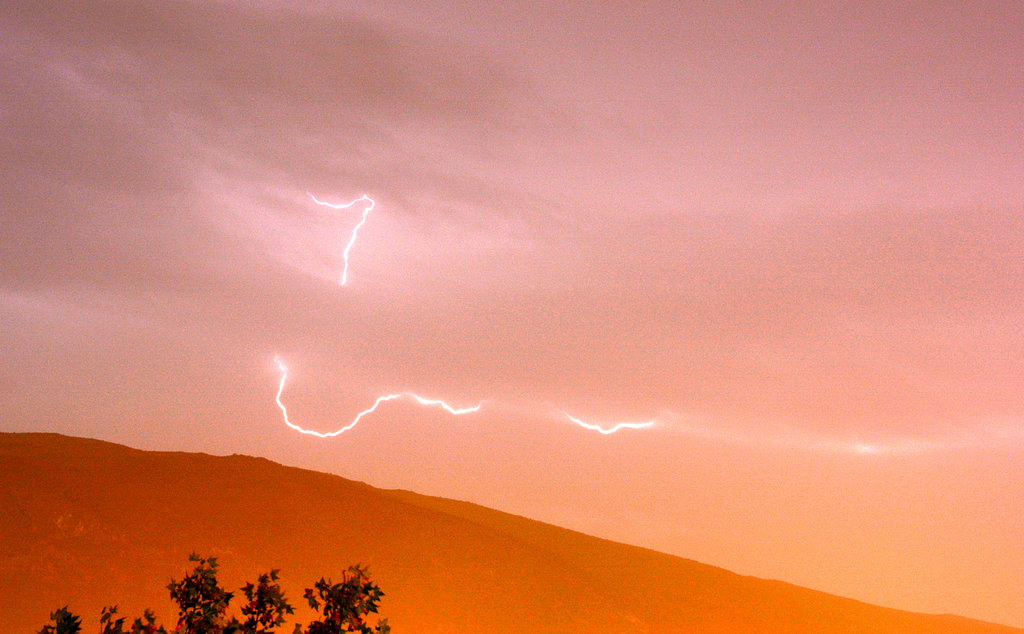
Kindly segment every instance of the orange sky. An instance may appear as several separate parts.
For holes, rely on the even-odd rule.
[[[156,449],[255,454],[368,482],[471,501],[728,568],[905,609],[957,613],[1024,627],[1024,372],[1024,149],[1019,122],[1024,121],[1024,10],[1014,2],[785,3],[768,10],[727,3],[685,11],[670,3],[346,3],[344,10],[311,9],[297,2],[264,3],[37,3],[5,10],[0,17],[0,350],[0,431],[60,431]],[[480,413],[458,417],[403,401],[389,402],[337,439],[319,439],[287,429],[277,408],[275,353],[291,368],[283,398],[295,423],[324,432],[342,427],[383,393],[407,390],[463,406],[485,401]],[[348,285],[339,286],[343,250],[360,212],[319,208],[307,194],[340,203],[368,193],[377,203],[352,249]],[[604,425],[655,420],[654,427],[601,435],[574,425],[561,412]]]

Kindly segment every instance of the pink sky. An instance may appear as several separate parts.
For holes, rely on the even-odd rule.
[[[385,486],[462,499],[733,569],[904,609],[954,612],[1024,627],[1024,371],[1024,80],[1024,11],[1018,2],[783,3],[769,10],[728,3],[686,10],[669,3],[346,3],[345,10],[228,2],[37,3],[6,10],[0,18],[0,350],[0,431],[58,431],[157,449],[253,454]],[[480,413],[458,417],[403,401],[389,402],[337,439],[317,439],[286,428],[276,405],[277,353],[291,368],[283,398],[295,423],[321,432],[341,428],[382,394],[407,390],[463,406],[485,400]],[[377,202],[351,251],[349,283],[340,287],[342,251],[361,212],[317,207],[308,194],[340,204],[368,193]],[[601,435],[574,425],[562,412],[603,425],[654,420],[654,427]]]

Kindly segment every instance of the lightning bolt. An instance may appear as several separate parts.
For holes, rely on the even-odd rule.
[[[303,428],[290,421],[286,407],[282,402],[281,398],[288,374],[288,369],[279,357],[275,356],[274,360],[281,374],[279,386],[275,400],[282,413],[285,424],[292,429],[306,435],[310,435],[320,438],[329,438],[337,436],[352,429],[366,416],[376,411],[382,403],[404,397],[411,398],[421,405],[439,407],[453,415],[463,415],[477,412],[482,406],[482,401],[473,407],[455,408],[442,400],[426,398],[410,392],[405,392],[390,394],[378,397],[372,406],[362,411],[347,425],[337,430],[330,432],[320,432]]]
[[[812,438],[792,439],[766,439],[737,432],[707,429],[686,424],[681,428],[670,418],[670,426],[692,436],[726,442],[762,443],[784,447],[796,447],[821,451],[856,454],[866,456],[913,453],[937,450],[946,446],[939,441],[915,439],[905,439],[886,443],[874,444],[859,442],[844,442],[831,439]],[[281,374],[280,381],[275,400],[288,427],[300,433],[323,438],[335,437],[354,428],[364,417],[375,412],[382,403],[401,398],[408,398],[425,407],[440,407],[452,415],[464,415],[479,411],[483,403],[468,408],[456,408],[442,400],[426,398],[410,392],[388,394],[378,397],[372,406],[362,411],[346,426],[331,432],[321,432],[305,429],[293,423],[289,418],[286,406],[282,403],[281,398],[287,380],[288,369],[276,355],[274,359]],[[314,194],[307,192],[310,198],[318,205],[337,210],[346,210],[362,202],[366,203],[359,221],[355,226],[343,251],[344,264],[340,281],[341,286],[347,285],[350,253],[357,239],[358,232],[365,224],[376,203],[372,198],[365,194],[349,202],[337,204],[319,200]],[[567,419],[584,429],[609,436],[624,429],[645,429],[653,427],[656,421],[618,423],[609,427],[586,422],[564,411],[559,410]],[[963,439],[946,442],[950,449],[973,445]]]
[[[562,413],[570,420],[580,426],[586,429],[598,432],[603,435],[609,435],[624,429],[642,429],[652,427],[655,422],[654,420],[638,423],[630,423],[626,422],[617,424],[609,428],[604,428],[599,425],[587,423],[563,411]]]
[[[349,203],[335,204],[318,200],[311,192],[309,195],[316,204],[338,210],[343,209],[347,209],[362,201],[370,203],[364,210],[360,221],[354,228],[350,238],[343,252],[344,266],[340,283],[341,286],[345,286],[347,282],[349,263],[349,253],[356,240],[359,229],[366,223],[368,215],[375,208],[375,201],[365,194]]]

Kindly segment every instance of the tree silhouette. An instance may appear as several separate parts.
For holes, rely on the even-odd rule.
[[[294,610],[287,602],[281,589],[277,583],[279,571],[275,569],[267,573],[260,575],[256,585],[249,583],[241,589],[248,601],[241,609],[242,614],[247,618],[242,624],[242,631],[258,634],[268,634],[285,622],[285,614],[292,614]]]
[[[40,630],[39,634],[78,634],[81,630],[81,619],[70,612],[67,605],[50,614],[50,619],[54,622],[51,624],[47,624]]]
[[[216,558],[212,557],[205,559],[193,553],[189,559],[198,563],[193,571],[179,582],[172,581],[167,587],[173,600],[179,605],[180,614],[175,632],[183,634],[223,634],[229,625],[226,619],[226,611],[233,594],[220,587],[216,579],[217,565]],[[231,631],[237,631],[233,622]]]
[[[124,627],[125,618],[115,618],[117,611],[117,606],[103,607],[100,622],[101,627],[100,634],[126,634]],[[136,618],[127,634],[168,634],[163,627],[156,624],[153,611],[146,609],[142,618]]]
[[[293,614],[293,608],[287,601],[279,584],[279,571],[275,569],[260,575],[255,583],[248,583],[240,589],[247,602],[240,608],[242,619],[226,614],[234,593],[225,591],[217,581],[218,564],[215,557],[204,558],[192,553],[189,560],[197,565],[180,581],[172,581],[167,586],[171,597],[180,608],[176,627],[170,632],[157,623],[153,611],[145,610],[143,617],[135,619],[129,628],[125,629],[126,618],[117,616],[117,606],[103,607],[100,619],[100,634],[273,634],[285,621],[285,615]],[[319,617],[306,628],[296,623],[293,634],[388,634],[391,628],[383,618],[372,628],[366,621],[368,616],[377,614],[384,592],[370,579],[366,568],[356,565],[344,572],[340,584],[322,578],[305,591],[305,597]],[[64,606],[50,614],[51,623],[45,624],[38,634],[81,634],[81,619]]]
[[[361,634],[385,634],[391,631],[385,619],[380,621],[373,630],[364,620],[368,615],[378,613],[378,605],[383,593],[369,578],[366,570],[357,565],[350,567],[344,575],[341,583],[333,584],[328,580],[321,578],[312,589],[306,589],[305,596],[311,608],[319,611],[322,604],[322,620],[311,622],[306,634],[341,634],[345,632],[353,632]]]

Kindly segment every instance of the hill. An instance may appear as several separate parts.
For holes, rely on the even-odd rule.
[[[86,632],[93,631],[102,605],[117,603],[132,618],[151,606],[166,625],[173,615],[165,587],[171,577],[182,578],[190,551],[220,558],[223,584],[231,590],[271,567],[282,569],[283,584],[293,603],[301,601],[302,589],[323,575],[338,577],[349,564],[365,563],[385,592],[382,611],[397,633],[604,632],[991,632],[1024,631],[951,616],[922,615],[869,605],[776,581],[747,577],[684,559],[600,539],[466,503],[403,492],[382,490],[335,476],[285,466],[253,457],[141,451],[105,442],[47,434],[0,434],[0,631],[13,634],[37,631],[53,608],[66,604],[83,617]],[[308,614],[298,609],[297,620],[308,622]]]

